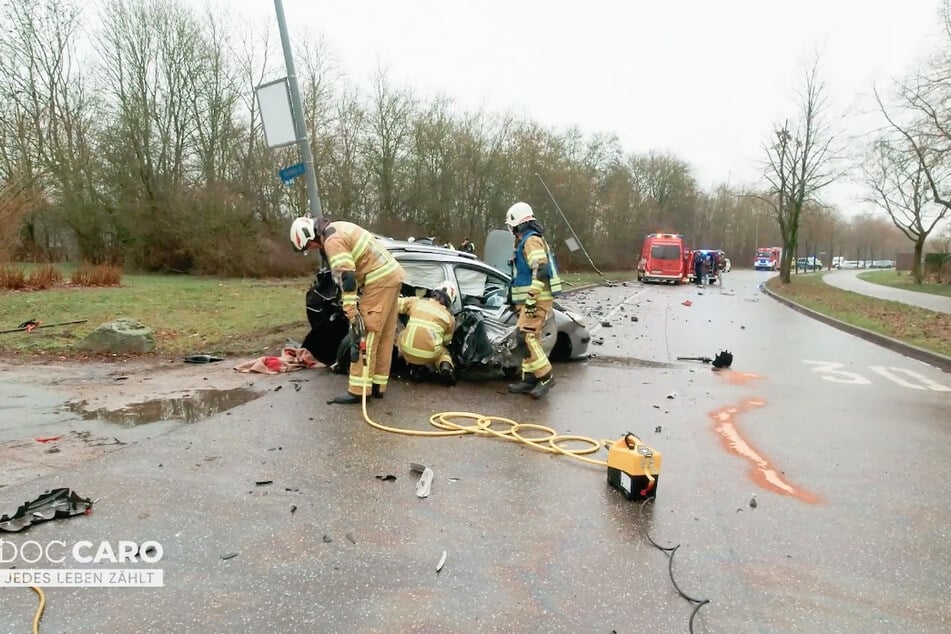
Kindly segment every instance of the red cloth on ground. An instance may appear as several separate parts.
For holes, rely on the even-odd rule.
[[[280,356],[263,356],[257,359],[242,363],[234,367],[236,371],[248,373],[277,374],[311,368],[327,367],[316,360],[310,352],[304,348],[292,348],[288,347],[283,349]]]

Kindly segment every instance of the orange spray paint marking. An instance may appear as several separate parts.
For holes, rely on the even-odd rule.
[[[716,374],[731,384],[736,385],[747,385],[756,380],[764,378],[760,375],[753,373],[745,372],[741,372],[729,369],[721,369],[716,370]]]
[[[748,400],[738,406],[730,406],[711,413],[710,417],[715,423],[714,430],[721,436],[728,451],[745,459],[751,464],[751,478],[763,488],[780,494],[794,497],[803,502],[811,504],[818,502],[819,498],[815,495],[798,488],[786,480],[770,463],[765,457],[742,436],[734,421],[737,415],[766,404],[759,400]]]

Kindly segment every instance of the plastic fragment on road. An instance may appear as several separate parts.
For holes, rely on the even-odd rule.
[[[26,502],[22,505],[11,515],[0,515],[0,530],[7,532],[18,532],[34,524],[55,519],[69,518],[77,515],[90,513],[94,502],[90,499],[81,497],[69,488],[56,488],[45,492],[34,500]]]
[[[223,361],[225,358],[212,355],[204,354],[194,354],[186,356],[183,360],[183,362],[196,364],[218,362]]]
[[[440,572],[444,566],[447,558],[447,551],[443,551],[442,555],[437,565],[436,569],[436,573]]]
[[[52,442],[60,439],[62,437],[60,436],[55,436],[53,437],[34,438],[37,442],[44,443]]]
[[[432,469],[418,463],[411,463],[410,467],[412,471],[422,473],[416,485],[416,494],[418,498],[425,498],[429,496],[434,473]]]
[[[693,302],[689,299],[682,302],[683,305],[688,307],[692,306]]]

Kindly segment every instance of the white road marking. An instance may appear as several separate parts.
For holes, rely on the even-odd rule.
[[[605,315],[603,318],[599,318],[599,323],[589,329],[589,334],[593,337],[603,328],[602,323],[605,321],[610,321],[621,309],[625,305],[629,304],[642,294],[646,292],[647,289],[643,289],[636,292],[626,298]]]
[[[818,366],[811,369],[821,375],[823,379],[834,382],[861,385],[866,385],[871,384],[871,381],[856,373],[837,369],[843,367],[842,363],[803,360],[803,363],[812,364]]]
[[[951,392],[951,387],[946,386],[914,371],[902,368],[879,366],[871,366],[872,370],[900,386],[911,389],[922,390],[929,390],[943,392]],[[921,384],[910,383],[895,373],[902,373],[912,378]]]

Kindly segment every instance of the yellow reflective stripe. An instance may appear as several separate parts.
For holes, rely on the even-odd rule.
[[[441,332],[443,329],[440,323],[422,318],[414,315],[408,320],[407,325],[421,327],[433,330],[437,330]]]
[[[365,278],[365,284],[369,284],[388,275],[396,270],[400,265],[390,256],[385,264],[367,274]]]
[[[355,260],[351,253],[346,251],[329,256],[330,268],[336,270],[344,267],[348,270],[355,270],[356,266]]]
[[[371,383],[370,379],[363,380],[362,371],[360,375],[350,375],[348,381],[348,386],[358,388],[369,387]]]
[[[525,300],[528,295],[528,291],[529,287],[512,287],[512,297],[513,301],[517,302],[521,302]]]
[[[377,385],[384,386],[388,384],[388,375],[374,375],[372,378],[372,383]]]
[[[435,358],[435,351],[431,349],[424,349],[418,348],[414,345],[418,331],[415,324],[409,323],[401,336],[400,347],[405,353],[428,360]]]
[[[343,293],[342,296],[342,303],[345,305],[356,304],[358,300],[358,297],[356,293]]]
[[[538,370],[543,368],[548,364],[548,360],[544,357],[543,357],[532,363],[522,362],[522,368],[523,372],[528,373],[533,373]]]
[[[547,260],[547,254],[546,249],[543,248],[539,249],[535,249],[527,253],[526,259],[530,266],[534,265],[540,260]]]
[[[370,242],[371,238],[370,232],[363,231],[358,239],[352,249],[353,259],[358,260],[362,256]]]
[[[410,305],[411,300],[416,298],[404,297],[399,297],[397,303],[397,311],[400,313],[406,313]]]

